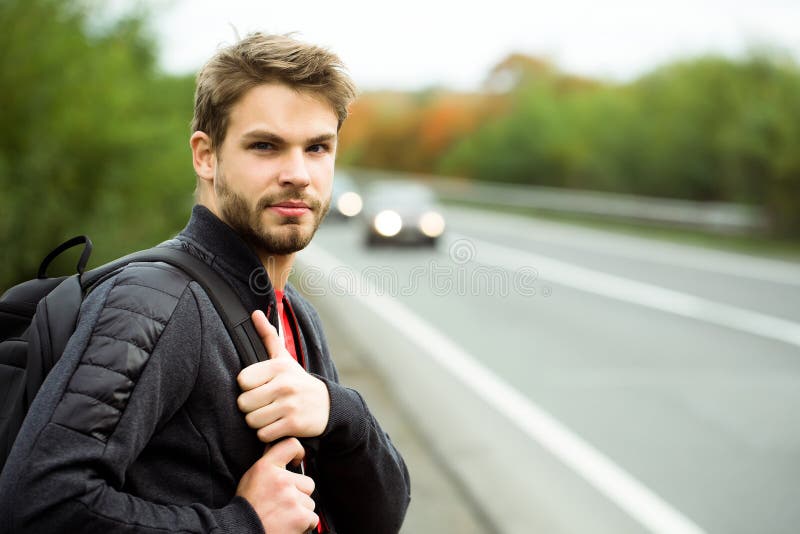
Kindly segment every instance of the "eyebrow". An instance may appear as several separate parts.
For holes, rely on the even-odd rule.
[[[244,134],[242,138],[245,142],[258,139],[279,145],[286,144],[286,140],[280,136],[271,132],[264,130],[254,130]],[[306,140],[305,144],[310,145],[333,141],[337,139],[337,134],[333,133],[328,133],[315,136]]]

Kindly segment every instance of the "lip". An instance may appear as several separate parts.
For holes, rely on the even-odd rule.
[[[304,208],[308,209],[309,207],[305,202],[299,201],[282,201],[282,202],[274,204],[270,207],[293,208]]]
[[[274,212],[282,216],[289,217],[299,217],[310,211],[310,207],[305,203],[301,201],[283,201],[278,203],[271,205],[269,209]]]

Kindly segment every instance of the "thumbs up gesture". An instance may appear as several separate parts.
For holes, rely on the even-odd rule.
[[[325,383],[305,371],[294,359],[284,345],[276,330],[267,320],[263,312],[254,311],[251,317],[271,359],[247,366],[236,378],[243,393],[237,399],[239,409],[244,413],[247,425],[256,430],[260,440],[269,443],[284,437],[317,437],[326,429],[330,412],[330,396]]]

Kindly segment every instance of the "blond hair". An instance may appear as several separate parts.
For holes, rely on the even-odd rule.
[[[221,49],[206,63],[197,76],[194,103],[194,114],[191,126],[193,132],[202,131],[210,137],[213,150],[219,150],[225,138],[231,108],[250,88],[267,83],[281,83],[297,90],[305,91],[322,97],[332,106],[337,116],[339,129],[347,116],[349,106],[356,97],[356,88],[339,57],[324,48],[299,41],[288,35],[269,35],[261,33],[254,33],[234,44]]]

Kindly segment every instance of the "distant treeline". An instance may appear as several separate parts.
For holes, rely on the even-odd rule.
[[[708,201],[732,201],[765,207],[776,235],[800,237],[800,69],[794,60],[776,51],[754,51],[744,58],[704,57],[668,64],[630,83],[603,82],[564,74],[546,60],[514,54],[496,66],[487,78],[485,91],[476,95],[433,90],[416,93],[367,93],[356,103],[343,130],[343,150],[339,161],[358,166],[463,176],[482,180],[531,184]]]

